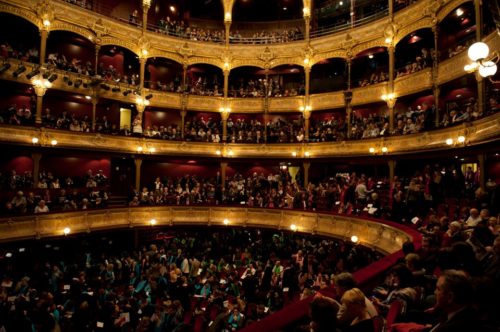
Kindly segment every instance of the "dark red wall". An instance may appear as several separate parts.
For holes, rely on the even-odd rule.
[[[16,108],[20,108],[21,106],[25,106],[30,107],[30,96],[26,95],[20,95],[10,96],[6,95],[8,96],[2,96],[2,98],[0,98],[0,109],[5,110],[3,109],[8,109],[11,105],[16,105]],[[6,120],[8,119],[3,119]]]
[[[89,41],[88,45],[82,45],[74,43],[71,43],[71,41],[64,37],[58,38],[60,34],[56,35],[51,33],[48,40],[47,45],[47,56],[52,53],[57,53],[60,55],[64,55],[67,61],[71,62],[73,58],[81,60],[81,63],[84,64],[89,60],[93,65],[95,62],[95,49]],[[79,36],[75,38],[84,38]]]
[[[42,157],[40,164],[40,170],[50,171],[56,176],[60,177],[73,176],[84,176],[90,168],[95,174],[101,169],[105,175],[109,177],[111,164],[110,163],[110,159],[106,158],[99,159],[95,158],[73,157],[57,157],[51,156],[49,157]]]
[[[79,119],[83,118],[86,114],[90,119],[92,116],[92,105],[90,101],[88,101],[82,97],[80,102],[70,101],[66,100],[53,96],[48,95],[43,98],[43,109],[48,108],[50,109],[52,114],[56,116],[60,114],[64,111],[67,111],[68,116],[75,114]]]
[[[27,171],[33,171],[33,162],[31,158],[27,156],[17,156],[19,157],[14,157],[10,159],[5,160],[5,162],[1,164],[0,169],[3,174],[9,174],[12,170],[16,170],[17,174],[22,174]]]
[[[144,114],[144,123],[145,127],[152,126],[162,126],[177,125],[179,128],[181,125],[181,116],[179,110],[165,111],[156,111],[158,110],[150,111],[146,110]]]
[[[158,176],[161,178],[168,177],[177,178],[189,175],[199,176],[205,178],[214,177],[220,168],[219,164],[215,163],[206,163],[202,164],[194,160],[188,162],[185,164],[169,163],[157,162],[152,162],[144,161],[141,167],[141,183],[146,186],[150,186]]]

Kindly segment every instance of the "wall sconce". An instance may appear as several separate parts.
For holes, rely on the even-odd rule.
[[[220,113],[225,114],[229,114],[231,112],[231,108],[227,107],[220,107],[219,109]]]
[[[156,148],[152,147],[150,147],[149,150],[150,153],[155,153],[156,152]]]
[[[382,153],[387,153],[388,152],[388,148],[384,146],[384,147],[381,148]]]
[[[40,90],[45,90],[52,87],[52,83],[48,80],[43,78],[39,79],[37,79],[33,81],[32,82],[35,88],[42,89]]]
[[[70,234],[71,230],[69,227],[67,227],[63,229],[63,234],[66,236]]]
[[[303,10],[303,17],[305,18],[309,18],[311,16],[311,12],[310,7],[304,7]]]
[[[296,157],[297,156],[297,152],[295,151],[293,151],[292,154],[293,157]]]
[[[51,23],[49,19],[44,19],[43,22],[44,27],[48,28],[49,26],[50,28]]]
[[[373,154],[376,152],[375,148],[371,147],[370,146],[369,151],[372,155]]]
[[[231,12],[226,12],[225,14],[224,21],[227,22],[231,22],[232,20],[232,16]]]
[[[380,151],[383,155],[384,154],[388,153],[388,148],[386,146],[382,146],[384,147],[381,147]],[[378,152],[377,151],[374,147],[370,147],[369,149],[369,153],[374,155]]]
[[[136,104],[139,106],[148,106],[150,105],[150,101],[147,99],[143,98],[139,96],[137,97],[136,98]]]
[[[309,151],[305,151],[304,154],[305,157],[308,158],[310,157],[310,152]]]
[[[221,154],[221,149],[220,151],[219,149],[215,151],[215,154],[218,156],[222,155]]]
[[[136,151],[140,153],[144,151],[142,150],[144,150],[142,146],[137,146],[136,150],[138,150]]]
[[[55,139],[52,139],[50,143],[52,146],[56,146],[58,143],[59,142]]]
[[[230,150],[229,148],[228,152],[228,156],[232,157],[234,154],[234,153],[231,148]]]
[[[157,221],[155,219],[151,219],[149,222],[150,225],[153,226],[157,224]]]
[[[229,222],[230,223],[228,219],[224,219],[223,222],[223,224],[227,226],[228,224],[229,226]]]
[[[446,139],[445,144],[449,146],[463,144],[467,143],[466,142],[466,137],[462,135],[459,135],[456,140],[454,140],[451,138]]]
[[[388,93],[390,94],[385,94],[381,96],[381,99],[387,102],[388,101],[394,100],[395,98],[395,94],[393,93]]]
[[[353,243],[357,243],[359,240],[358,236],[354,235],[351,236],[351,240]]]
[[[310,106],[302,106],[298,109],[302,112],[310,112],[312,109],[312,107]]]
[[[291,231],[292,231],[296,232],[298,229],[298,228],[295,224],[291,224],[290,227]]]
[[[37,137],[33,137],[32,140],[33,145],[34,144],[38,144],[39,142],[39,138]]]
[[[147,49],[143,49],[142,48],[141,53],[143,57],[147,57],[148,53],[149,53]]]
[[[477,71],[481,77],[492,79],[490,78],[497,73],[497,64],[499,60],[499,54],[495,51],[490,54],[489,48],[487,44],[482,42],[477,42],[469,47],[468,52],[468,57],[472,62],[464,66],[464,70],[469,73],[475,72]]]

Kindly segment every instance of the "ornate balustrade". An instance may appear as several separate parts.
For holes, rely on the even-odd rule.
[[[472,146],[490,142],[499,139],[500,112],[482,119],[452,127],[416,134],[371,139],[336,142],[292,144],[222,144],[212,143],[167,141],[159,139],[148,139],[141,137],[131,137],[85,133],[31,127],[0,125],[0,142],[20,145],[33,146],[32,138],[36,136],[39,140],[37,146],[51,147],[51,140],[57,140],[57,148],[78,149],[100,151],[108,151],[138,154],[138,146],[142,147],[143,154],[199,156],[217,157],[216,152],[220,152],[219,156],[229,158],[329,158],[373,155],[369,153],[370,147],[375,149],[374,155],[381,155],[382,147],[388,148],[386,154],[397,155],[415,152],[436,151],[459,147]],[[465,136],[465,142],[451,146],[446,144],[446,140],[451,137],[455,142],[459,136]],[[295,157],[292,156],[295,151]]]
[[[291,224],[296,226],[298,232],[309,233],[341,239],[350,239],[353,234],[359,238],[359,243],[386,254],[390,254],[400,250],[404,241],[414,241],[414,234],[407,233],[404,228],[398,228],[388,223],[348,216],[293,210],[263,209],[254,208],[222,207],[159,206],[157,207],[120,208],[102,210],[95,210],[61,213],[43,214],[5,219],[0,219],[0,241],[59,236],[64,235],[64,229],[68,227],[72,233],[79,233],[128,227],[152,227],[188,225],[224,226],[223,220],[228,219],[229,226],[246,227],[260,227],[291,230]],[[151,220],[155,220],[155,226],[151,226]]]

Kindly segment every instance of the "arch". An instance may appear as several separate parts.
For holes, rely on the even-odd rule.
[[[396,45],[400,43],[404,38],[410,34],[422,29],[428,28],[430,29],[432,28],[434,24],[431,18],[429,17],[425,17],[425,18],[406,26],[400,30],[398,32],[394,39],[394,45]]]
[[[380,47],[387,47],[387,43],[386,45],[384,38],[378,38],[376,39],[371,41],[358,44],[351,49],[351,53],[354,57],[358,55],[358,54],[373,48]]]
[[[173,60],[163,57],[157,57],[151,58],[151,57],[146,60],[145,77],[145,85],[151,89],[162,90],[160,91],[176,92],[182,86],[183,69],[183,65]]]
[[[232,63],[231,71],[238,68],[250,66],[251,67],[257,67],[261,69],[265,69],[266,66],[265,65],[264,61],[256,59],[252,60],[246,61],[240,60],[238,60]]]
[[[221,60],[217,58],[211,58],[213,57],[207,58],[200,57],[196,56],[195,56],[188,58],[187,65],[190,66],[198,64],[204,64],[213,66],[223,70],[223,64]]]
[[[123,40],[118,38],[110,37],[102,37],[100,45],[103,46],[119,46],[124,48],[128,50],[138,56],[140,56],[139,52],[137,48],[137,45],[131,42]]]
[[[58,20],[51,24],[50,32],[59,31],[65,31],[80,35],[82,37],[83,37],[88,40],[92,43],[95,43],[92,39],[94,35],[95,34],[91,31],[87,29],[64,22]]]
[[[475,41],[475,10],[473,2],[465,2],[455,8],[445,17],[438,23],[438,43],[440,47],[440,51],[438,55],[440,61],[454,56],[463,51],[471,44]]]
[[[345,58],[337,57],[324,59],[315,63],[311,68],[310,77],[310,94],[329,92],[343,90],[345,89],[347,80],[347,62]]]
[[[437,15],[437,19],[439,23],[441,21],[445,18],[455,9],[461,5],[462,5],[468,2],[474,2],[471,0],[457,0],[448,3],[438,11]]]
[[[10,5],[4,4],[0,4],[0,13],[10,14],[10,15],[22,18],[23,19],[34,25],[37,29],[39,28],[40,20],[36,13],[16,7],[11,7]]]

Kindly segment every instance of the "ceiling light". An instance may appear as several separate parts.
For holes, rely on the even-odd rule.
[[[464,11],[460,8],[459,7],[456,11],[456,15],[459,17],[463,15]]]
[[[369,54],[368,58],[371,59],[373,59],[374,55],[373,57],[373,54]]]

